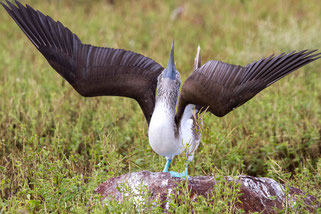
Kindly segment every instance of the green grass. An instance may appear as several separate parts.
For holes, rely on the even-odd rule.
[[[147,126],[138,104],[128,99],[112,97],[82,98],[54,71],[2,8],[0,12],[0,199],[0,212],[61,213],[110,212],[140,212],[129,203],[123,205],[110,201],[103,207],[99,197],[92,194],[97,185],[109,178],[130,172],[144,170],[161,171],[165,160],[150,149],[147,136]],[[83,0],[47,1],[23,1],[60,21],[80,37],[81,41],[95,45],[128,49],[148,56],[166,66],[172,39],[175,39],[176,64],[184,81],[191,72],[197,45],[201,45],[202,62],[214,59],[244,65],[273,53],[279,53],[294,50],[321,48],[321,5],[318,0],[300,1],[231,1],[146,1],[115,1],[114,5],[105,0],[87,1]],[[213,175],[217,176],[246,174],[272,177],[288,186],[293,185],[317,197],[320,202],[321,175],[321,59],[299,70],[264,91],[246,104],[223,118],[217,118],[209,114],[205,116],[205,125],[201,144],[190,167],[191,176],[200,175]],[[214,205],[207,204],[201,198],[196,202],[189,201],[186,197],[171,204],[172,211],[177,213],[189,211],[192,204],[196,211],[234,212],[231,202],[236,200],[236,194],[225,184],[215,190],[223,195],[214,199]],[[177,157],[172,166],[174,170],[182,171],[184,162],[183,157]],[[185,8],[181,15],[173,17],[173,11],[179,7]],[[283,212],[300,212],[300,204]]]

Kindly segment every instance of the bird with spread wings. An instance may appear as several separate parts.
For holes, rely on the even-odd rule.
[[[83,44],[79,38],[61,23],[55,21],[50,17],[34,9],[28,5],[24,6],[17,0],[15,5],[6,0],[7,4],[0,3],[41,54],[45,57],[49,64],[81,95],[86,97],[101,96],[120,96],[135,99],[142,109],[148,125],[150,126],[152,116],[155,109],[156,95],[160,75],[164,73],[167,69],[148,57],[129,51],[104,47],[98,47],[87,44]],[[205,109],[217,116],[222,117],[234,109],[242,105],[264,89],[295,70],[321,57],[321,53],[315,53],[316,49],[312,51],[304,50],[303,51],[286,53],[261,59],[245,66],[234,65],[218,61],[210,61],[201,66],[199,54],[194,71],[187,79],[182,86],[178,102],[177,111],[175,117],[175,126],[179,128],[188,105],[194,105],[198,110]],[[170,79],[174,76],[169,75]]]

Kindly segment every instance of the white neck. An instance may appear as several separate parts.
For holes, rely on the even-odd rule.
[[[156,102],[153,114],[153,117],[155,113],[158,114],[162,114],[166,115],[168,121],[174,121],[175,115],[175,106],[173,107],[169,105],[170,104],[165,101],[167,100],[163,100]]]

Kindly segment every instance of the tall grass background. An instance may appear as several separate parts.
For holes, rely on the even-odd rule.
[[[103,206],[98,195],[92,194],[95,187],[107,179],[126,173],[144,170],[161,171],[166,159],[153,152],[148,142],[146,122],[137,103],[133,100],[116,97],[83,98],[72,87],[55,72],[3,9],[1,7],[0,14],[0,212],[44,212],[73,213],[96,212],[143,212],[130,205],[109,202]],[[175,39],[175,61],[183,81],[191,74],[197,45],[200,44],[203,63],[209,60],[219,60],[234,64],[245,65],[268,55],[297,50],[321,48],[321,3],[317,0],[302,1],[296,0],[245,1],[217,1],[158,1],[138,0],[134,1],[76,0],[33,0],[24,2],[61,22],[79,37],[84,43],[130,50],[143,54],[166,66],[172,40]],[[266,89],[249,102],[221,119],[209,114],[205,115],[202,142],[190,167],[190,176],[203,175],[217,176],[246,174],[273,178],[287,186],[295,186],[317,197],[320,203],[321,192],[321,59],[304,67]],[[232,194],[228,197],[218,197],[212,206],[201,201],[193,204],[196,211],[234,212],[228,199],[236,196]],[[171,203],[172,212],[191,211],[190,204]],[[184,166],[184,157],[177,157],[172,165],[172,170],[181,171]],[[286,211],[302,208],[300,204]],[[159,212],[157,208],[150,208],[153,212]],[[229,193],[227,186],[222,193]]]

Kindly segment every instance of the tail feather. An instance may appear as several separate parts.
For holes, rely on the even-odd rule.
[[[194,71],[200,67],[201,66],[201,62],[200,49],[200,45],[198,45],[197,52],[194,63]]]

